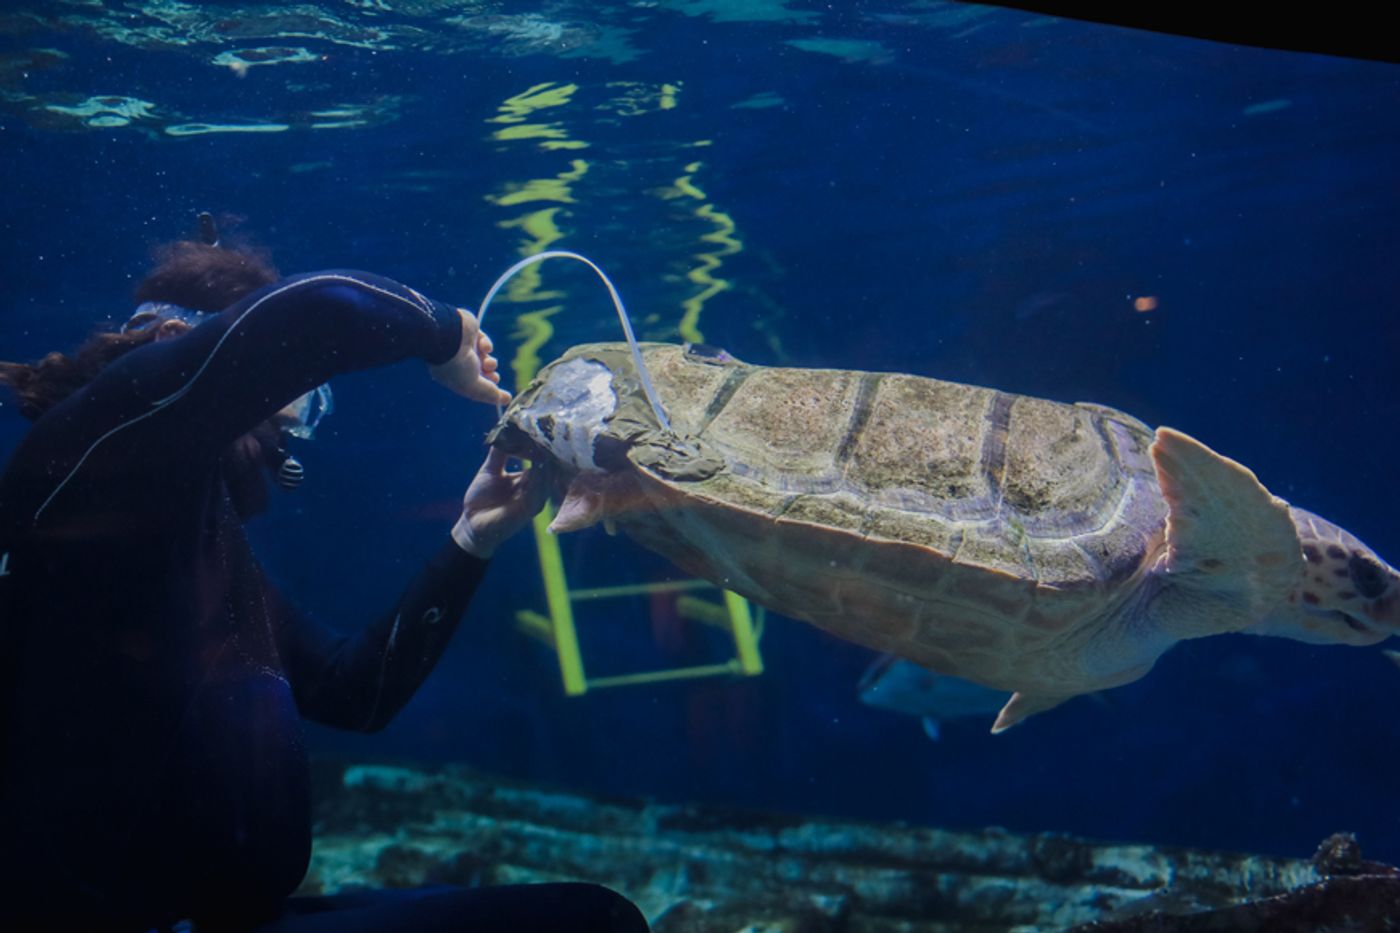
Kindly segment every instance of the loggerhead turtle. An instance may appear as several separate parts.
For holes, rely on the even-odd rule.
[[[603,520],[688,571],[843,638],[990,687],[1014,692],[992,727],[997,733],[1072,696],[1136,681],[1177,640],[1241,631],[1319,643],[1376,644],[1400,629],[1400,575],[1344,529],[1271,495],[1248,469],[1170,427],[1153,430],[1129,415],[1093,403],[1066,404],[911,375],[752,366],[710,348],[644,343],[643,355],[672,426],[665,430],[647,403],[626,344],[592,344],[572,348],[518,395],[488,439],[508,453],[555,464],[565,493],[551,529],[570,532]]]

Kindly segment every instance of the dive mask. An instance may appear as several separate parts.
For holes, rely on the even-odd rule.
[[[142,329],[169,320],[178,320],[194,328],[211,316],[168,302],[147,301],[138,306],[127,321],[120,327],[120,332],[124,334]]]
[[[303,439],[312,439],[319,423],[334,410],[333,394],[329,384],[323,384],[299,397],[280,411],[275,419],[281,429],[295,437]]]
[[[273,419],[283,433],[302,439],[312,439],[318,425],[334,408],[333,395],[329,384],[322,384],[284,407]],[[283,447],[279,445],[277,453],[278,464],[275,473],[276,484],[288,491],[298,488],[305,478],[305,472],[301,462]]]

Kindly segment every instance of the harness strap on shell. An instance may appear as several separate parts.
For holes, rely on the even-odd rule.
[[[647,399],[659,423],[666,432],[671,432],[670,423],[659,402],[648,371],[644,363],[626,311],[617,289],[600,267],[586,257],[570,251],[551,250],[535,254],[517,262],[498,278],[485,296],[477,313],[478,322],[482,327],[489,304],[502,287],[516,274],[531,265],[549,258],[568,258],[577,260],[589,266],[603,281],[615,306]]]

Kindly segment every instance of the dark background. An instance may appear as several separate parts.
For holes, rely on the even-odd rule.
[[[101,14],[73,3],[0,16],[0,153],[4,190],[0,358],[26,359],[77,343],[95,322],[122,320],[153,245],[190,231],[195,210],[212,210],[271,248],[284,271],[360,266],[469,306],[526,247],[521,215],[551,206],[562,240],[610,270],[646,336],[670,340],[726,216],[740,245],[711,272],[731,286],[703,304],[702,335],[750,362],[903,371],[1066,400],[1095,400],[1186,431],[1252,468],[1273,492],[1336,521],[1398,561],[1396,297],[1400,290],[1400,71],[1389,64],[1217,44],[995,9],[936,4],[676,3],[509,5],[465,24],[449,3],[393,15],[340,6],[312,24],[229,4],[207,4],[196,21],[158,20],[133,2]],[[872,655],[789,619],[769,618],[762,644],[767,670],[759,679],[662,684],[563,698],[553,655],[512,628],[515,609],[544,607],[531,541],[524,534],[502,551],[441,669],[389,730],[370,737],[313,732],[321,754],[359,759],[449,761],[591,791],[969,827],[985,826],[1304,855],[1328,832],[1356,830],[1368,856],[1400,861],[1400,818],[1395,807],[1400,671],[1378,652],[1233,636],[1177,646],[1144,681],[1051,712],[997,738],[980,719],[952,723],[931,743],[914,720],[859,705],[854,685]],[[493,413],[458,401],[411,365],[336,380],[338,412],[300,451],[309,484],[253,526],[270,574],[310,613],[350,629],[391,603],[452,522]],[[616,604],[579,618],[590,674],[723,659],[726,645],[658,599]],[[595,585],[668,579],[674,571],[626,542],[592,531],[563,540],[571,583]],[[616,338],[610,305],[581,269],[547,267],[543,283],[564,296],[545,361],[576,341]],[[547,125],[552,136],[492,140],[503,101],[544,83],[578,88],[523,122]],[[95,127],[63,112],[93,95],[127,95],[156,105],[124,127]],[[304,47],[316,61],[235,70],[212,61],[223,50]],[[512,205],[487,198],[573,172],[561,200]],[[192,122],[286,125],[285,131],[172,136],[167,129]],[[494,305],[487,327],[509,358],[519,313],[536,305]],[[8,398],[0,409],[0,455],[25,429]],[[363,126],[316,127],[347,107],[362,114]],[[1138,296],[1156,297],[1156,311],[1135,312]]]

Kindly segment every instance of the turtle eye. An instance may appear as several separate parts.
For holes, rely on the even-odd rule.
[[[1353,552],[1347,563],[1353,585],[1358,593],[1365,598],[1370,599],[1377,597],[1387,589],[1386,574],[1377,562],[1359,552]]]

